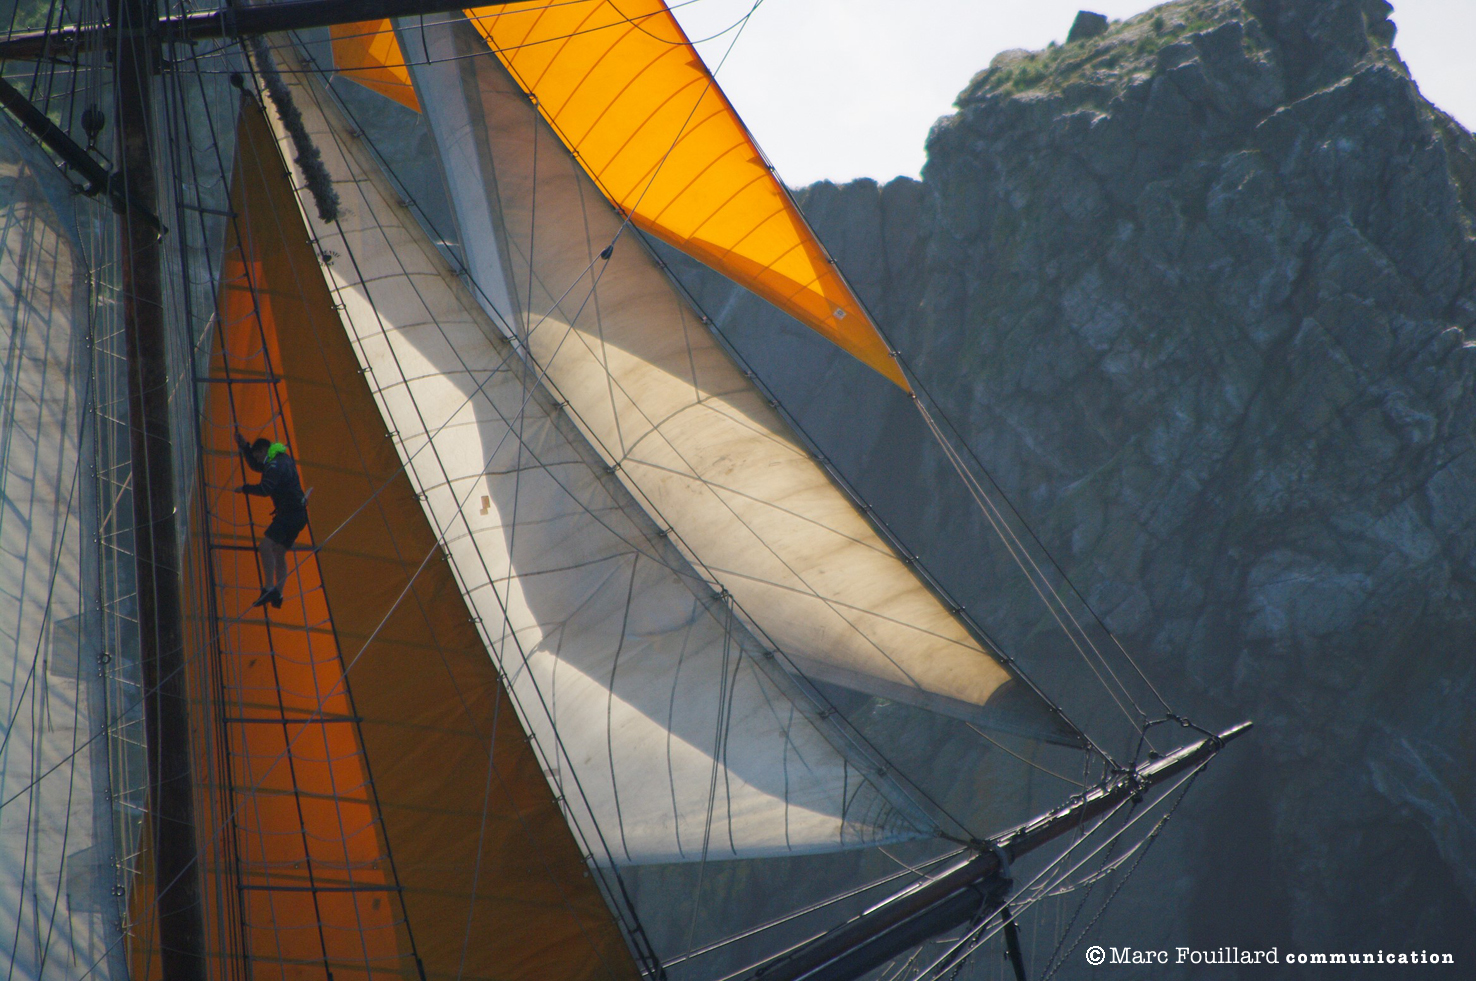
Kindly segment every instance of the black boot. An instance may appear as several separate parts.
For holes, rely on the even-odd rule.
[[[263,589],[258,598],[250,605],[249,609],[261,607],[271,600],[272,596],[276,593],[276,589]],[[278,605],[281,605],[279,600]]]
[[[268,599],[272,607],[276,609],[282,608],[284,602],[284,598],[279,586],[270,592]]]

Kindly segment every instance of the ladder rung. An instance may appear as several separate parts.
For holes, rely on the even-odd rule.
[[[319,717],[283,718],[259,717],[225,717],[221,720],[226,724],[236,723],[249,724],[253,723],[264,724],[306,724],[329,723],[358,723],[363,721],[362,717],[354,716],[323,716]]]
[[[180,207],[184,209],[206,214],[214,215],[231,218],[237,218],[236,212],[211,208],[195,204],[181,203]]]
[[[310,886],[288,886],[265,884],[254,884],[242,882],[239,887],[244,890],[259,891],[299,892],[398,892],[403,889],[399,885],[392,885]]]
[[[209,546],[212,550],[227,551],[235,551],[254,552],[258,550],[258,545],[243,545],[220,543],[213,543]],[[287,551],[298,552],[310,552],[314,550],[313,546],[295,544]]]
[[[195,381],[201,383],[240,384],[274,384],[282,380],[278,377],[237,377],[215,376],[195,376]]]

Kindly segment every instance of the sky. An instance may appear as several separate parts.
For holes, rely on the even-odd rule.
[[[954,97],[998,52],[1014,48],[1036,49],[1064,40],[1082,0],[758,0],[672,0],[668,0],[694,42],[730,27],[754,10],[733,44],[734,30],[698,46],[709,66],[717,69],[720,84],[786,182],[797,187],[822,179],[840,181],[866,176],[884,180],[902,174],[916,177],[924,161],[924,138],[935,119],[950,112]],[[1476,57],[1470,53],[1476,33],[1476,0],[1395,0],[1396,46],[1426,97],[1472,129],[1476,127]],[[1150,0],[1087,0],[1087,8],[1118,20],[1152,7]]]

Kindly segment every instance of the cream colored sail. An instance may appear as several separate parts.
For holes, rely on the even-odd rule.
[[[836,749],[843,738],[794,692],[738,617],[631,499],[423,233],[321,87],[292,75],[295,98],[341,199],[339,221],[325,226],[310,203],[303,210],[345,328],[490,654],[498,662],[573,824],[596,861],[637,862],[782,854],[890,840],[931,830],[891,787],[887,797],[857,771],[855,753]],[[285,158],[293,153],[275,119]]]
[[[748,626],[807,675],[1023,734],[1058,739],[1067,732],[1060,718],[1007,671],[882,538],[734,362],[554,135],[470,25],[452,16],[400,25],[419,97],[442,154],[468,268],[484,304],[514,329],[582,429],[642,505],[675,533],[672,538],[716,587],[730,591]]]
[[[89,391],[88,282],[71,208],[72,188],[8,121],[0,121],[0,448],[0,950],[13,978],[113,977],[121,974],[118,923],[123,910],[113,890],[119,879],[111,827],[104,700],[93,540],[97,530],[83,515],[98,515],[91,477],[82,463],[92,444],[82,425]]]

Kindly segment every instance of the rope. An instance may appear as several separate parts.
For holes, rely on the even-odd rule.
[[[488,583],[492,585],[492,594],[500,609],[503,622],[505,623],[511,618],[509,618],[505,600],[495,585],[497,579],[492,575],[491,570],[486,567],[486,561],[484,556],[479,553],[478,558],[482,565],[483,571],[486,576]],[[606,855],[611,857],[611,864],[608,869],[596,869],[602,875],[610,875],[616,882],[619,892],[622,897],[625,893],[625,888],[618,871],[615,867],[611,853],[608,844],[604,841],[603,834],[596,827],[596,832],[600,839],[600,845]],[[444,461],[442,461],[431,440],[427,439],[426,443],[422,445],[421,450],[430,445],[432,449],[431,457],[441,469],[443,478],[443,482],[446,486],[450,486],[450,479],[445,467]],[[476,393],[481,391],[485,386],[496,374],[496,369],[492,372],[489,372],[477,385],[473,393],[463,400],[462,405],[465,405]],[[633,942],[640,943],[638,939],[643,933],[637,919],[633,925],[629,923],[624,924],[631,933],[633,938]],[[448,416],[448,422],[433,430],[425,422],[418,406],[414,410],[421,419],[421,429],[429,433],[439,432],[444,425],[449,424],[450,419]],[[518,647],[518,652],[522,659],[526,668],[528,665],[528,652],[522,648],[522,640],[515,635],[511,638]],[[464,515],[465,500],[459,502],[456,511],[468,534],[472,533]],[[587,805],[588,798],[584,791],[576,774],[574,774],[573,781],[579,798],[585,800]],[[358,264],[350,248],[348,259],[355,269],[355,275],[361,280],[364,278],[358,270]],[[446,528],[436,528],[438,542],[450,541]],[[408,377],[402,368],[398,368],[398,356],[392,353],[392,357],[395,361],[402,381],[406,381]],[[555,731],[555,739],[558,744],[558,752],[567,758],[568,755]],[[509,687],[508,691],[514,702],[522,709],[521,703],[517,695],[516,691]],[[388,325],[384,324],[381,318],[379,321],[379,328],[381,333],[388,337]],[[501,438],[504,440],[514,435],[514,428],[509,422],[507,433]],[[653,954],[650,961],[653,966],[653,971],[659,972],[659,966],[654,960]],[[543,708],[546,713],[550,713],[551,719],[551,711],[546,703],[540,695],[540,701],[543,701]],[[508,363],[508,359],[514,357],[515,351],[510,351],[508,355],[504,357],[504,365]],[[628,908],[625,912],[634,920],[634,910]],[[316,101],[318,96],[315,90],[309,89],[310,93]],[[468,495],[475,489],[476,484],[469,484]],[[549,772],[556,772],[557,768],[554,766],[548,766]],[[491,644],[491,639],[484,636],[484,642]],[[579,830],[576,826],[574,830],[577,837],[579,834]],[[408,464],[402,464],[401,469],[403,471]],[[526,409],[526,399],[521,407]],[[536,747],[537,743],[535,739],[532,744]],[[376,319],[379,312],[375,311]],[[531,447],[527,447],[531,454]],[[313,234],[310,228],[308,233]],[[347,156],[349,151],[344,151]],[[455,564],[453,560],[453,568],[455,568]],[[547,759],[546,753],[543,758]],[[504,422],[508,421],[504,417]],[[581,929],[583,924],[581,919]],[[343,243],[347,246],[347,242]],[[431,309],[427,306],[427,310]]]
[[[540,381],[546,381],[546,377],[543,373],[542,369],[537,369],[537,375],[539,375]],[[555,301],[554,308],[551,308],[551,313],[558,308],[559,301]],[[571,320],[575,320],[579,319],[580,314],[578,310]],[[541,323],[548,318],[548,314],[545,314],[545,317],[540,317],[539,323]],[[589,302],[589,298],[594,296],[592,291],[592,294],[587,295],[586,299],[584,299],[584,302]],[[597,275],[595,281],[597,287],[598,285],[598,277]],[[607,457],[612,455],[607,452]],[[567,295],[567,289],[565,289],[565,295]],[[545,360],[551,360],[551,358],[545,358]],[[565,410],[568,410],[568,407],[565,407]],[[593,267],[593,263],[589,265]],[[769,646],[773,646],[771,642]],[[586,267],[586,270],[590,267]],[[579,308],[583,308],[583,305]],[[874,755],[880,755],[879,753]],[[567,338],[567,335],[564,336]],[[601,272],[602,274],[602,269]],[[533,325],[536,326],[538,325]]]
[[[1155,825],[1142,842],[1138,858],[1116,885],[1102,906],[1088,923],[1071,947],[1049,969],[1040,981],[1050,981],[1090,933],[1141,864],[1150,848],[1174,813],[1182,803],[1193,784],[1208,762],[1199,765],[1188,777],[1177,799]],[[1066,932],[1069,936],[1070,929],[1069,925]]]
[[[907,867],[882,878],[806,906],[719,941],[692,950],[688,953],[664,961],[664,966],[668,968],[748,938],[764,931],[793,921],[805,915],[844,901],[910,875],[927,876],[925,868],[943,863],[961,854],[965,849],[957,848],[928,860],[915,868]]]

